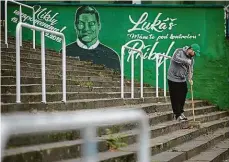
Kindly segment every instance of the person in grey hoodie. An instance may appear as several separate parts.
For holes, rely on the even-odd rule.
[[[186,97],[188,91],[187,84],[187,78],[192,86],[193,83],[192,78],[193,74],[194,56],[200,56],[200,46],[197,44],[193,44],[190,46],[184,46],[186,47],[176,49],[171,59],[170,65],[168,70],[168,74],[167,74],[169,90],[172,107],[173,112],[175,117],[178,121],[182,121],[187,120],[187,119],[184,114],[184,108],[183,108],[185,103]]]

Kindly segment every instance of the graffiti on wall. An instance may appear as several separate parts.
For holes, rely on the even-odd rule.
[[[121,54],[125,55],[125,62],[130,62],[131,55],[134,55],[135,59],[139,59],[140,54],[130,50],[121,50],[123,46],[126,46],[140,50],[144,56],[144,65],[155,63],[155,55],[158,54],[170,55],[174,52],[175,48],[180,48],[184,41],[188,43],[183,45],[188,45],[192,43],[198,43],[201,35],[199,29],[196,29],[192,31],[188,30],[183,22],[185,19],[180,15],[174,14],[170,14],[166,12],[148,11],[143,10],[137,13],[127,10],[122,13],[114,11],[115,14],[103,11],[104,8],[100,7],[96,8],[91,6],[79,6],[78,8],[72,7],[66,10],[66,8],[50,7],[35,5],[35,25],[51,30],[64,33],[66,37],[67,44],[66,49],[67,55],[75,57],[79,56],[82,61],[91,61],[96,64],[102,64],[109,68],[120,70],[120,60]],[[56,41],[58,45],[48,42],[47,47],[52,46],[56,51],[61,51],[61,39],[57,36],[47,33],[45,33],[46,38]],[[33,19],[31,11],[26,13],[23,8],[22,21],[32,24]],[[12,17],[10,17],[11,22],[16,24],[19,20],[19,10],[14,8]],[[164,58],[159,58],[159,66],[164,63]],[[115,11],[118,8],[114,8]]]
[[[130,57],[134,54],[135,62],[135,77],[140,76],[140,66],[139,55],[132,51],[126,50],[121,53],[121,49],[125,45],[142,51],[144,55],[144,82],[155,86],[155,54],[159,53],[171,56],[176,49],[194,43],[198,43],[201,47],[202,54],[195,62],[194,85],[199,89],[195,93],[196,97],[208,99],[222,106],[228,106],[228,82],[227,77],[225,80],[225,74],[228,74],[228,57],[228,46],[225,45],[225,21],[224,17],[225,11],[221,8],[171,8],[133,7],[123,7],[112,6],[106,7],[102,6],[90,7],[89,8],[77,6],[51,6],[44,5],[40,6],[35,6],[36,17],[35,25],[64,33],[66,40],[67,48],[68,52],[72,45],[76,46],[77,50],[66,54],[80,57],[98,64],[104,64],[109,67],[114,68],[119,68],[118,63],[120,55],[125,53],[125,77],[130,78],[131,74]],[[15,37],[16,24],[19,19],[19,7],[11,4],[8,8],[8,34]],[[51,35],[46,35],[46,47],[57,51],[61,51],[61,40]],[[32,11],[23,7],[22,21],[32,24]],[[163,87],[163,65],[159,69],[159,87]],[[23,32],[23,40],[32,40],[32,31]],[[81,10],[94,10],[93,13],[87,14],[78,12]],[[100,53],[104,53],[104,55],[98,55],[91,54],[92,50],[96,50]],[[36,43],[40,44],[40,37],[36,35]],[[217,79],[209,79],[209,76],[213,76]],[[161,58],[160,65],[165,61]],[[98,41],[103,48],[99,48]],[[107,60],[118,60],[118,61],[106,61]],[[109,58],[114,55],[114,59]]]
[[[168,56],[169,54],[171,55],[175,48],[174,47],[175,42],[176,44],[176,40],[181,40],[181,39],[185,40],[190,39],[194,40],[198,39],[199,36],[200,38],[200,34],[188,34],[184,33],[180,34],[176,34],[170,33],[178,24],[179,26],[179,20],[175,17],[164,16],[164,18],[160,18],[163,16],[163,13],[158,13],[156,17],[153,20],[151,16],[149,19],[149,15],[147,12],[143,12],[137,19],[134,19],[130,14],[129,17],[129,22],[131,23],[131,27],[127,31],[127,37],[131,39],[131,40],[127,42],[124,46],[127,46],[132,48],[137,49],[143,52],[144,59],[151,60],[155,60],[156,53],[157,54],[162,54]],[[128,56],[127,61],[129,62],[132,55],[134,55],[137,60],[140,55],[140,54],[135,51],[132,51],[128,50]],[[163,43],[163,40],[171,40],[166,47]],[[159,60],[159,66],[164,62],[164,58],[160,57]],[[158,46],[162,46],[164,47],[163,51],[159,50],[158,51]]]
[[[120,70],[120,61],[119,56],[114,50],[100,42],[99,39],[99,33],[101,29],[100,15],[99,14],[97,10],[93,7],[85,6],[81,6],[76,10],[74,23],[76,34],[76,41],[72,42],[68,45],[66,47],[66,54],[69,56],[76,56],[80,57],[80,60],[85,61],[91,61],[95,64],[100,64],[104,65],[109,68],[115,69],[116,70]]]
[[[64,32],[64,31],[67,27],[65,24],[61,25],[61,28],[57,27],[57,26],[59,23],[59,19],[58,17],[59,13],[52,10],[50,10],[46,7],[43,7],[39,5],[36,5],[32,7],[34,7],[35,15],[35,26],[37,26],[50,30],[58,32]],[[26,22],[30,24],[33,24],[33,16],[32,11],[28,12],[29,13],[22,12],[22,22]],[[16,25],[19,21],[20,11],[17,9],[13,11],[14,16],[11,17],[11,22],[15,23]],[[48,38],[60,43],[61,42],[61,38],[55,35],[49,33],[45,33],[45,36]]]

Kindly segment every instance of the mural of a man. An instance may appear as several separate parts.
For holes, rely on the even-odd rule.
[[[73,42],[66,46],[66,55],[69,56],[79,56],[81,61],[91,61],[95,64],[101,64],[105,65],[105,67],[111,68],[116,70],[120,70],[120,62],[118,54],[113,50],[106,46],[101,43],[100,42],[98,38],[101,27],[100,19],[98,11],[93,7],[89,6],[81,6],[76,10],[75,17],[75,25],[76,33],[77,37],[75,42]]]

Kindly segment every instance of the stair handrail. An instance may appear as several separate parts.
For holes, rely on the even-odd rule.
[[[5,43],[8,49],[8,36],[7,32],[8,28],[7,23],[8,22],[7,19],[7,13],[8,1],[9,1],[13,3],[18,4],[20,6],[19,13],[20,14],[19,18],[19,22],[22,22],[22,8],[21,6],[28,8],[33,10],[33,24],[35,27],[35,12],[34,7],[32,7],[28,5],[26,5],[22,3],[12,0],[5,0]],[[33,30],[33,49],[35,49],[35,30]],[[22,47],[22,40],[20,40],[20,44]],[[22,30],[20,34],[21,36],[22,34]]]
[[[143,51],[137,50],[137,49],[126,46],[122,46],[121,53],[121,98],[124,98],[124,56],[125,54],[124,50],[127,49],[134,51],[140,54],[140,98],[141,98],[145,97],[143,95],[143,79],[144,75],[143,66],[144,68],[143,62],[144,56],[142,52]],[[132,54],[131,57],[131,98],[134,98],[134,54]]]
[[[228,33],[229,29],[228,30],[229,26],[229,5],[228,5],[224,7],[224,12],[225,26],[225,35],[227,39],[229,36],[229,31]]]
[[[164,57],[164,64],[163,62],[164,66],[163,76],[164,80],[163,78],[164,84],[163,83],[164,89],[164,97],[168,96],[166,94],[166,80],[167,82],[166,75],[166,61],[167,59],[171,59],[173,57],[161,54],[155,54],[156,56],[155,55],[156,59],[156,97],[159,97],[158,87],[158,83],[159,79],[158,80],[159,76],[158,78],[159,74],[158,71],[159,67],[158,63],[159,61],[159,57]]]
[[[35,114],[27,113],[6,115],[2,114],[1,127],[1,151],[0,160],[2,160],[3,155],[6,144],[11,135],[19,135],[31,133],[36,133],[56,131],[64,131],[68,130],[79,129],[83,131],[82,137],[84,141],[82,152],[83,154],[84,162],[99,162],[98,157],[96,145],[97,145],[96,138],[96,127],[103,127],[112,125],[117,124],[133,122],[137,124],[140,130],[139,132],[138,141],[140,144],[138,148],[138,162],[150,162],[150,158],[149,141],[150,137],[149,132],[149,118],[143,110],[137,109],[120,110],[116,109],[109,109],[105,111],[97,109],[95,110],[86,111],[66,112],[55,112],[49,113],[47,112]]]
[[[21,101],[21,96],[20,87],[21,89],[20,80],[20,44],[19,44],[21,37],[20,38],[20,33],[22,29],[22,27],[24,27],[36,30],[41,32],[41,55],[42,75],[42,102],[45,103],[46,103],[46,87],[45,68],[45,38],[44,33],[50,33],[58,36],[62,38],[62,83],[63,97],[62,101],[65,102],[66,102],[66,47],[65,36],[63,33],[50,30],[32,25],[20,22],[19,22],[16,27],[16,103],[20,103]]]

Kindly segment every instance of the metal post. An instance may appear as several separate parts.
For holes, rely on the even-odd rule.
[[[141,57],[140,62],[141,66],[140,64],[140,84],[141,98],[143,98],[143,73],[144,75],[143,70],[143,61],[144,57],[143,53],[139,50],[132,48],[131,48],[127,46],[123,46],[121,52],[121,98],[122,96],[122,92],[125,90],[122,90],[122,81],[123,75],[122,71],[124,71],[124,52],[125,48],[129,49],[130,50],[135,51],[139,53]],[[132,52],[131,57],[131,98],[134,98],[134,55]]]
[[[20,33],[21,27],[19,24],[16,28],[16,103],[20,103],[21,102],[20,89]]]
[[[121,98],[124,98],[124,53],[125,49],[126,48],[122,47],[121,54]]]
[[[140,86],[141,92],[141,98],[143,98],[143,75],[144,77],[143,72],[143,54],[141,57],[141,64],[140,62],[141,69],[140,67],[141,73],[140,80],[141,80],[140,82],[141,86],[140,84],[141,88]]]
[[[7,21],[8,23],[7,18],[7,0],[5,0],[5,43],[8,49],[8,34],[7,36],[8,32],[7,34],[7,27],[8,29],[7,25]]]
[[[138,162],[150,162],[150,152],[149,147],[150,149],[149,142],[150,138],[149,129],[148,131],[149,126],[148,119],[146,118],[142,118],[142,120],[140,122],[140,133],[138,137],[139,137],[138,140],[139,138],[140,147],[138,153]]]
[[[45,42],[44,31],[41,31],[41,62],[42,68],[41,73],[42,71],[42,103],[46,103],[46,78],[45,74],[46,76],[45,71]]]
[[[35,49],[35,37],[36,37],[35,33],[35,29],[33,29],[33,49]],[[33,24],[35,27],[35,12],[33,7]]]
[[[158,55],[156,53],[156,97],[158,97]]]
[[[164,58],[164,97],[166,97],[166,60],[168,59]]]
[[[131,54],[132,52],[131,57],[131,98],[134,98],[134,55],[132,51]]]
[[[65,37],[63,37],[62,42],[62,72],[63,76],[62,80],[63,79],[62,83],[63,85],[62,84],[63,88],[62,86],[63,90],[63,100],[61,101],[66,102],[66,46]]]
[[[83,129],[83,140],[84,138],[83,152],[84,162],[98,162],[97,151],[97,145],[95,137],[96,139],[96,128],[92,126],[87,126],[87,127]]]
[[[1,134],[1,141],[0,142],[1,148],[0,161],[2,161],[4,153],[4,150],[6,145],[9,138],[9,129],[11,128],[8,128],[6,123],[3,121],[1,121],[1,132],[0,130]]]
[[[20,9],[19,10],[19,23],[22,22],[22,6],[26,7],[27,8],[33,9],[33,13],[34,21],[33,25],[35,25],[35,12],[33,7],[26,5],[22,3],[16,2],[18,1],[10,0],[5,0],[5,43],[8,49],[8,35],[7,31],[8,29],[7,12],[8,8],[7,5],[9,1],[18,5],[19,5]],[[22,33],[20,33],[20,38],[21,36],[20,41],[20,46],[22,46]],[[34,39],[35,41],[35,36]],[[35,31],[34,32],[35,34]]]
[[[22,8],[20,4],[20,9],[19,13],[20,11],[19,15],[20,14],[19,18],[19,22],[22,22]],[[22,27],[20,30],[20,46],[22,46]]]
[[[43,97],[42,98],[42,102],[46,102],[45,94],[46,92],[45,85],[45,44],[44,33],[51,33],[61,37],[62,39],[62,49],[63,47],[62,54],[62,58],[63,80],[63,101],[66,102],[66,48],[65,50],[66,46],[65,37],[63,33],[57,32],[42,28],[38,27],[28,24],[19,22],[17,25],[16,32],[16,42],[17,48],[16,52],[17,58],[18,61],[17,61],[17,101],[20,102],[20,86],[19,88],[20,84],[20,47],[17,46],[20,46],[20,31],[22,27],[24,27],[36,30],[41,31],[41,50],[42,54],[41,59],[43,60],[42,63],[42,77],[43,75],[42,80],[42,93]]]
[[[132,0],[132,4],[141,4],[141,0]]]
[[[37,133],[42,132],[58,131],[62,131],[80,129],[84,130],[83,138],[85,139],[85,143],[83,151],[84,156],[86,156],[84,161],[89,162],[97,162],[98,160],[96,155],[97,151],[95,142],[96,132],[96,127],[105,126],[109,126],[115,124],[119,124],[133,122],[137,122],[140,129],[138,140],[140,142],[138,154],[138,162],[150,162],[149,131],[149,118],[143,110],[138,110],[134,109],[130,110],[126,110],[108,109],[107,111],[99,110],[94,110],[86,112],[84,111],[73,112],[47,113],[32,114],[28,113],[7,115],[2,115],[2,121],[1,125],[4,130],[4,135],[1,131],[1,143],[2,153],[7,140],[7,138],[14,134],[20,135],[21,134]],[[85,116],[89,116],[91,117],[85,120]],[[4,128],[7,128],[6,132]]]

